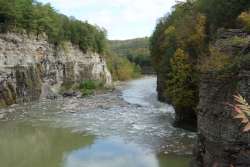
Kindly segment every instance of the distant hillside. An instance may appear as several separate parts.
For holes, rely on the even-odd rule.
[[[146,56],[149,56],[149,38],[136,38],[138,39],[124,40],[113,40],[108,43],[110,43],[110,47],[112,50],[114,52],[122,56],[127,56],[131,54],[131,53],[142,54]]]
[[[143,38],[140,38],[128,40],[115,40],[109,41],[109,48],[110,48],[112,52],[116,53],[118,55],[127,57],[130,61],[141,67],[143,72],[146,73],[152,73],[151,62],[150,58],[149,43],[149,38],[147,37]]]

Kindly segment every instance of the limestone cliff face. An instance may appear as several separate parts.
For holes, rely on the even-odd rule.
[[[200,100],[198,110],[198,143],[195,150],[196,166],[203,167],[246,167],[250,166],[250,133],[242,133],[241,130],[242,126],[239,120],[232,119],[232,109],[225,105],[226,102],[233,103],[233,95],[238,92],[245,97],[248,102],[250,101],[250,40],[248,40],[250,36],[240,30],[224,30],[219,32],[218,38],[215,43],[215,47],[227,55],[233,57],[239,57],[245,58],[245,61],[240,62],[235,70],[219,73],[214,73],[210,72],[205,74],[201,77],[200,90]],[[240,37],[246,40],[243,42],[231,43],[231,38]]]
[[[83,53],[78,47],[74,46],[70,43],[65,43],[59,47],[51,44],[47,42],[46,38],[37,39],[37,37],[31,35],[31,36],[10,33],[6,34],[0,34],[0,106],[9,105],[20,101],[35,100],[40,97],[44,83],[50,86],[77,82],[85,80],[102,80],[106,85],[110,85],[112,81],[111,75],[107,68],[106,62],[102,56],[96,53]]]

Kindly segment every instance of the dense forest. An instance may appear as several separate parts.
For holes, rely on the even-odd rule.
[[[165,95],[167,101],[171,102],[175,107],[178,112],[180,110],[194,112],[197,106],[199,98],[199,82],[201,74],[209,71],[212,72],[220,72],[224,70],[232,70],[238,60],[229,59],[229,56],[225,55],[218,50],[212,44],[216,35],[218,30],[222,28],[237,28],[250,32],[250,0],[188,0],[185,2],[180,2],[174,6],[172,12],[159,19],[158,23],[150,40],[150,49],[153,61],[153,65],[163,85],[164,97]],[[227,42],[230,43],[246,43],[246,39],[237,37]]]
[[[149,70],[152,71],[152,65],[150,57],[149,44],[149,38],[147,37],[143,38],[139,38],[127,40],[117,40],[109,41],[109,45],[112,52],[116,53],[116,54],[127,58],[129,61],[134,63],[139,66],[142,70],[143,73],[145,70]]]
[[[73,17],[68,17],[64,15],[59,13],[49,4],[43,4],[38,2],[34,0],[0,0],[0,32],[12,32],[33,34],[38,35],[46,33],[48,37],[50,42],[59,45],[63,43],[63,41],[70,41],[74,44],[79,46],[82,51],[86,52],[91,51],[101,53],[105,52],[106,38],[106,31],[99,27],[91,25],[89,23],[78,20]]]

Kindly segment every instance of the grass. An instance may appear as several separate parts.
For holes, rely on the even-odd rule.
[[[104,85],[105,86],[103,82],[102,81],[92,80],[84,80],[79,83],[73,84],[65,84],[67,85],[63,84],[61,87],[60,92],[62,94],[67,91],[80,92],[82,96],[83,97],[92,95],[98,90],[104,89]]]
[[[84,81],[83,81],[79,84],[78,88],[82,94],[82,96],[88,96],[94,94],[95,90],[102,89],[104,88],[104,83],[100,81],[88,80]]]

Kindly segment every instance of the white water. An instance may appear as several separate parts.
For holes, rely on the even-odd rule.
[[[192,143],[195,137],[195,134],[172,126],[173,118],[173,108],[169,105],[158,102],[156,94],[156,77],[147,77],[130,82],[122,88],[121,98],[128,102],[128,104],[124,102],[122,103],[114,102],[116,97],[112,97],[112,94],[100,95],[86,99],[60,99],[53,101],[49,101],[47,100],[25,105],[19,105],[8,108],[10,110],[15,110],[22,114],[17,117],[12,118],[32,122],[32,126],[39,126],[43,125],[60,128],[68,128],[72,130],[72,132],[83,133],[94,135],[99,139],[110,138],[119,138],[126,142],[135,144],[150,152],[158,152],[163,151],[167,153],[186,154],[191,154]],[[101,106],[97,107],[94,104],[101,101],[105,107]]]

